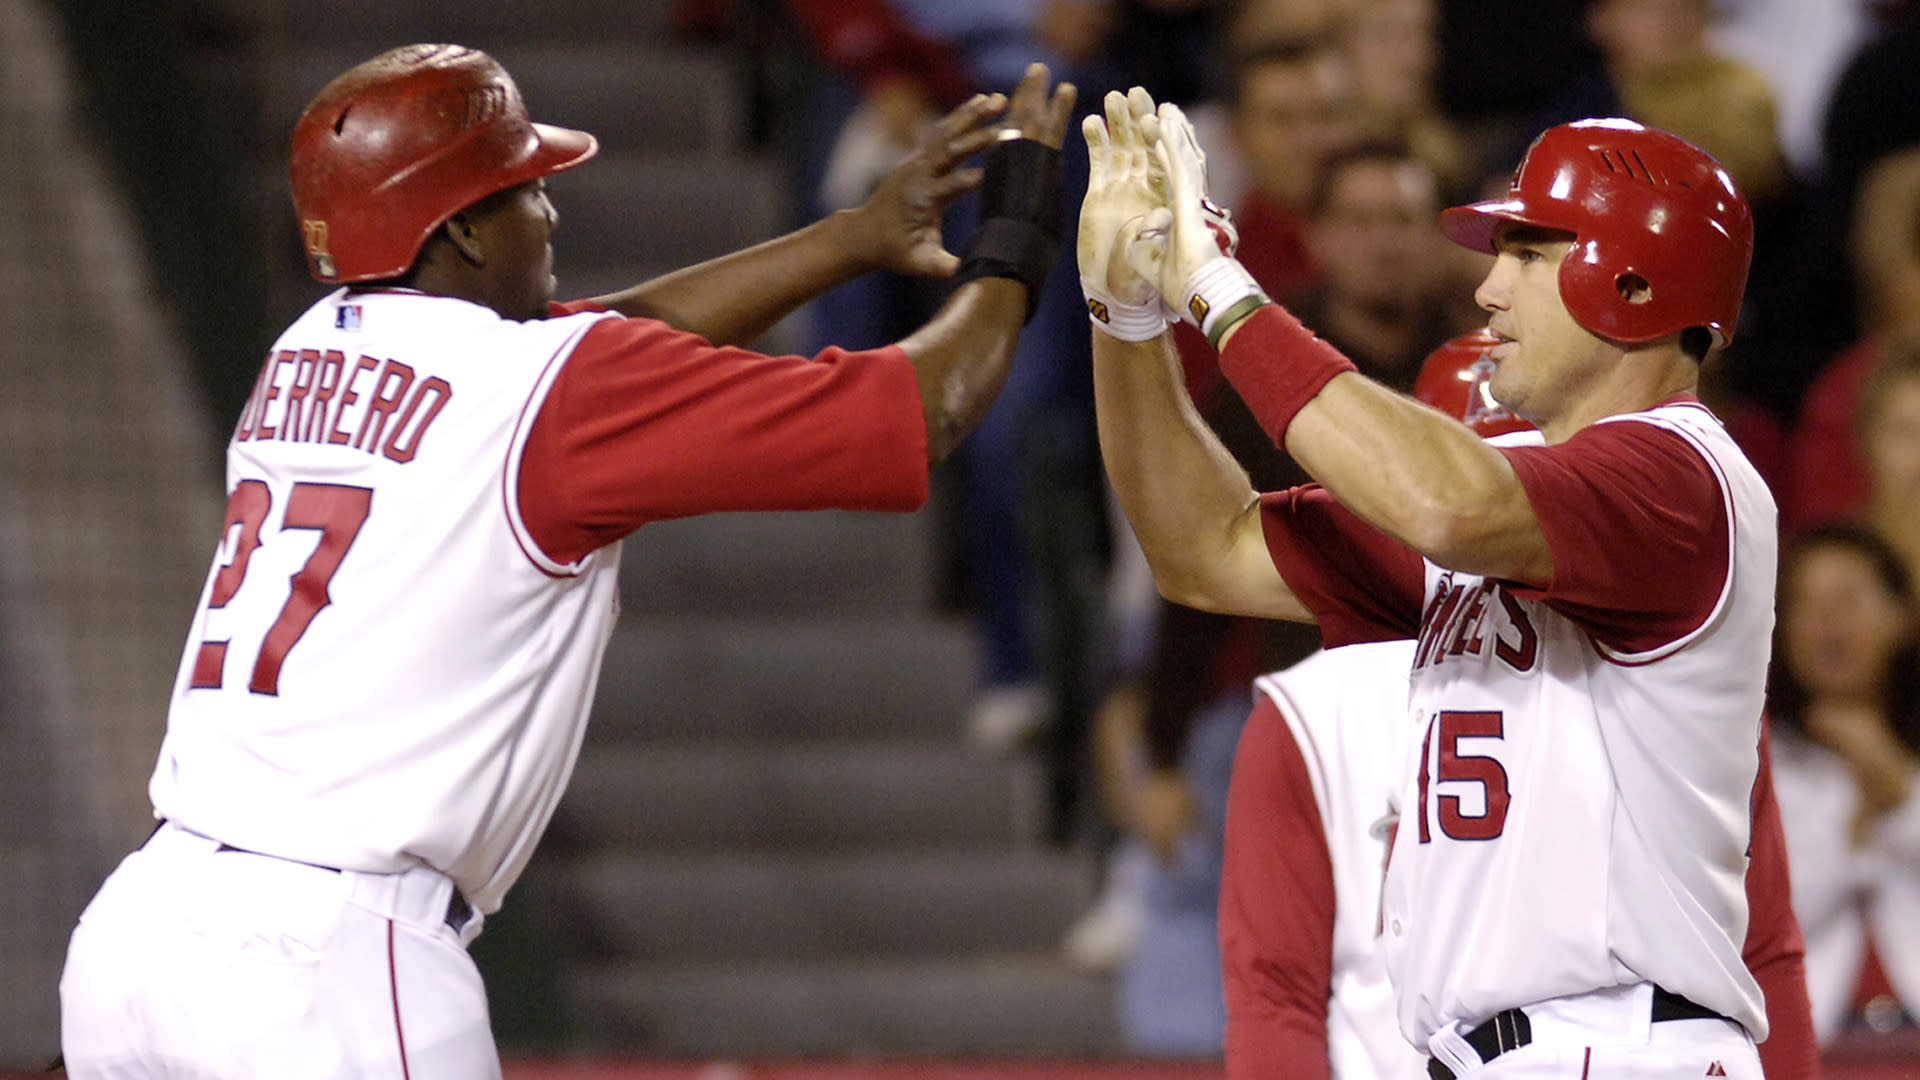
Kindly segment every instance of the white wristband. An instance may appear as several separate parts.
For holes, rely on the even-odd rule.
[[[1252,276],[1236,259],[1223,257],[1208,260],[1188,278],[1183,290],[1182,318],[1198,327],[1212,342],[1221,318],[1243,301],[1252,297],[1265,298],[1264,292]]]
[[[1083,276],[1081,282],[1090,318],[1093,324],[1106,334],[1122,341],[1143,342],[1155,339],[1167,330],[1168,322],[1163,305],[1157,299],[1141,305],[1124,304],[1116,299],[1102,286]]]

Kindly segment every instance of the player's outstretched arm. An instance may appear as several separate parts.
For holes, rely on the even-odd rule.
[[[980,229],[958,274],[964,281],[928,323],[899,343],[915,366],[926,422],[930,459],[940,461],[983,419],[1010,372],[1020,329],[1032,311],[1038,290],[1057,252],[1061,195],[1059,153],[1077,93],[1071,83],[1052,85],[1045,65],[1031,64],[1008,104],[1005,129],[987,157]],[[925,257],[943,262],[937,253]]]
[[[1009,104],[1005,94],[980,94],[957,107],[930,130],[917,151],[888,174],[861,207],[838,212],[785,236],[657,278],[616,294],[595,298],[595,302],[627,316],[655,318],[719,344],[746,344],[803,303],[862,274],[879,269],[934,278],[952,276],[960,260],[942,246],[941,213],[959,196],[980,185],[981,169],[963,167],[964,161],[990,146],[1003,130],[994,121]]]
[[[1077,252],[1092,325],[1094,373],[1099,440],[1109,476],[1164,597],[1197,609],[1310,621],[1311,615],[1281,579],[1265,547],[1258,498],[1246,473],[1201,418],[1187,396],[1179,362],[1153,280],[1136,272],[1126,253],[1149,213],[1164,213],[1169,194],[1163,171],[1155,171],[1148,152],[1161,131],[1153,102],[1139,87],[1126,95],[1107,95],[1104,122],[1092,117],[1083,125],[1090,156],[1088,193],[1081,207]]]

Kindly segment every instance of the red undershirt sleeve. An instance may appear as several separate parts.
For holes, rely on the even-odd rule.
[[[652,521],[715,512],[825,509],[912,510],[926,501],[929,485],[925,424],[914,368],[898,346],[859,352],[829,349],[814,358],[770,357],[739,348],[710,346],[705,340],[648,318],[600,320],[584,335],[555,379],[528,433],[515,490],[527,531],[551,559],[568,564]],[[590,304],[557,305],[556,311],[594,310]]]
[[[1331,989],[1335,899],[1332,864],[1323,825],[1303,756],[1276,704],[1259,693],[1236,752],[1228,798],[1219,927],[1227,1019],[1224,1053],[1229,1080],[1326,1080],[1329,1070],[1327,1019]]]
[[[1326,647],[1417,637],[1425,588],[1425,563],[1419,554],[1371,526],[1340,505],[1322,487],[1310,484],[1261,495],[1261,512],[1266,541],[1275,566],[1290,589],[1316,617]]]
[[[1763,721],[1757,775],[1753,794],[1751,856],[1746,882],[1750,921],[1742,957],[1764,991],[1770,1036],[1758,1046],[1767,1080],[1815,1080],[1820,1075],[1818,1046],[1815,1037],[1805,973],[1805,946],[1803,933],[1791,905],[1791,883],[1780,810],[1773,788],[1768,727]]]
[[[1720,480],[1699,449],[1678,433],[1648,422],[1622,421],[1593,424],[1557,446],[1501,447],[1525,489],[1552,552],[1553,581],[1544,589],[1509,584],[1509,591],[1527,599],[1539,599],[1580,626],[1602,644],[1625,654],[1663,647],[1700,627],[1713,612],[1726,581],[1730,560],[1729,514]]]

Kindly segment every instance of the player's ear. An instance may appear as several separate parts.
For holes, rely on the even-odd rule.
[[[441,226],[441,232],[466,262],[477,267],[485,264],[483,245],[473,219],[463,210],[453,215]]]

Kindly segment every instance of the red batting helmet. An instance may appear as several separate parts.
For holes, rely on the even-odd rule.
[[[1513,413],[1491,396],[1489,387],[1495,364],[1488,354],[1500,339],[1484,328],[1447,341],[1426,358],[1412,393],[1416,398],[1462,421],[1484,438],[1533,429],[1533,425]]]
[[[1444,210],[1441,231],[1461,246],[1490,252],[1496,223],[1505,220],[1574,233],[1576,240],[1559,271],[1560,294],[1569,312],[1581,326],[1603,337],[1626,342],[1647,341],[1694,326],[1706,326],[1723,346],[1733,333],[1753,251],[1751,209],[1723,168],[1709,155],[1678,137],[1623,119],[1591,119],[1549,128],[1532,144],[1512,178],[1508,197]]]
[[[391,278],[407,271],[427,238],[451,216],[486,196],[584,162],[598,150],[591,134],[531,122],[518,90],[508,73],[487,54],[456,45],[401,46],[355,67],[330,82],[307,107],[294,128],[290,161],[291,186],[312,276],[322,281],[343,283]]]

